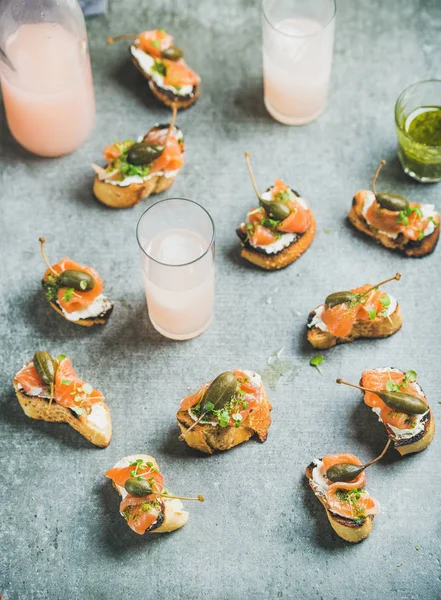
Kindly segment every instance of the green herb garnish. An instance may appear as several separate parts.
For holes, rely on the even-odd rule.
[[[164,77],[166,76],[166,68],[164,64],[161,60],[155,59],[154,64],[151,68],[151,70],[155,72]]]
[[[68,302],[72,300],[75,289],[73,288],[66,288],[66,290],[64,292],[62,299],[64,302]]]
[[[316,355],[310,359],[310,365],[314,367],[318,370],[321,375],[322,373],[322,372],[319,365],[321,365],[324,359],[325,358],[321,355]]]

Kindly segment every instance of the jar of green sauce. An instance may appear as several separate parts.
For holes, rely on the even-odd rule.
[[[404,90],[397,100],[395,107],[395,120],[398,139],[398,156],[406,174],[421,182],[428,183],[441,181],[441,80],[427,80],[415,84]]]

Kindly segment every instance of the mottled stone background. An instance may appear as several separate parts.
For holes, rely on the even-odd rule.
[[[106,15],[88,20],[97,104],[95,132],[79,152],[55,161],[28,156],[10,137],[3,116],[0,120],[1,261],[0,432],[1,525],[0,592],[4,600],[74,600],[127,599],[244,600],[277,599],[438,600],[441,596],[440,563],[440,437],[425,453],[402,460],[391,450],[383,463],[370,469],[367,488],[383,505],[370,539],[355,547],[334,536],[322,508],[305,485],[303,470],[313,457],[336,451],[352,451],[366,461],[376,455],[385,443],[385,432],[356,392],[334,385],[337,375],[356,382],[364,368],[389,365],[416,370],[438,420],[440,416],[440,369],[439,252],[421,260],[404,259],[355,234],[345,220],[354,191],[367,186],[381,157],[390,161],[381,178],[381,187],[440,206],[440,185],[422,186],[405,177],[397,162],[392,106],[402,89],[417,80],[440,76],[441,6],[437,0],[339,1],[332,92],[328,109],[317,122],[302,128],[286,128],[270,119],[262,103],[260,10],[258,1],[160,0],[113,0]],[[196,199],[209,209],[217,226],[216,319],[204,336],[186,343],[171,342],[156,334],[147,319],[135,233],[136,221],[152,199],[124,212],[107,209],[93,199],[91,162],[102,162],[102,148],[111,141],[139,135],[170,114],[152,99],[145,81],[130,63],[126,43],[107,47],[105,36],[158,27],[169,29],[202,77],[201,100],[178,118],[186,138],[186,164],[170,193]],[[273,403],[273,424],[266,444],[251,442],[222,455],[203,458],[178,441],[174,415],[181,397],[219,372],[236,367],[264,370],[269,356],[281,348],[295,369],[268,392]],[[26,419],[10,386],[15,371],[39,349],[70,354],[79,373],[104,392],[112,413],[115,437],[107,450],[95,449],[69,427]],[[255,201],[242,155],[249,150],[261,189],[278,177],[286,178],[311,204],[318,220],[317,238],[308,253],[283,273],[264,273],[242,263],[234,229]],[[404,278],[388,288],[401,301],[405,327],[388,340],[359,342],[326,352],[322,375],[308,365],[313,352],[305,342],[306,315],[330,292],[380,280],[400,270]],[[141,538],[131,532],[118,513],[118,498],[102,474],[120,458],[134,452],[154,453],[174,493],[205,493],[206,504],[191,505],[189,525],[174,534]],[[38,236],[47,236],[49,256],[54,262],[66,255],[99,269],[117,306],[107,327],[87,331],[65,322],[46,305],[39,286],[44,267],[38,252]]]

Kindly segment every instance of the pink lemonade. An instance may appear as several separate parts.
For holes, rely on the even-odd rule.
[[[153,260],[143,257],[143,270],[148,309],[151,322],[159,332],[169,338],[182,340],[189,339],[201,334],[211,324],[214,302],[214,271],[213,256],[211,250],[204,254],[209,245],[208,241],[192,231],[181,229],[170,229],[157,234],[145,249],[147,253]]]
[[[317,118],[325,108],[328,94],[332,63],[334,32],[334,21],[324,28],[319,22],[309,18],[298,17],[281,20],[274,28],[268,23],[264,23],[264,42],[263,57],[264,79],[264,97],[266,108],[273,118],[285,124],[292,125],[305,124]]]
[[[57,23],[42,22],[33,24],[24,24],[7,40],[5,50],[15,68],[16,72],[9,70],[2,72],[1,83],[8,124],[12,134],[18,142],[28,150],[38,155],[54,157],[67,154],[75,150],[85,141],[92,131],[95,115],[95,105],[91,70],[86,38],[80,39]]]

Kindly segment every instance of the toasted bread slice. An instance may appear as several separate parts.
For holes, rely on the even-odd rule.
[[[184,526],[187,522],[189,517],[189,512],[185,511],[181,500],[174,498],[167,499],[161,497],[161,503],[163,507],[162,515],[157,521],[146,533],[160,533],[171,532]],[[159,469],[158,465],[154,457],[144,454],[135,454],[123,458],[114,465],[115,468],[128,466],[130,462],[133,462],[140,458],[145,462],[152,462],[154,466]],[[113,482],[111,482],[121,497],[126,493],[124,488]]]
[[[300,235],[297,240],[293,242],[287,247],[275,254],[267,254],[263,249],[255,248],[247,241],[244,241],[240,228],[236,232],[241,241],[242,245],[241,256],[245,259],[259,267],[266,270],[278,270],[287,267],[298,259],[310,246],[315,236],[316,230],[316,222],[314,216],[311,211],[311,222],[309,227],[305,233]]]
[[[110,443],[112,436],[112,424],[109,409],[105,403],[95,403],[90,414],[82,415],[78,415],[73,411],[65,407],[58,404],[54,401],[49,406],[49,399],[28,395],[20,387],[15,377],[13,383],[17,398],[26,415],[33,419],[49,422],[67,423],[93,444],[100,447],[107,447]]]
[[[339,344],[348,343],[360,338],[385,338],[390,336],[397,332],[402,326],[402,317],[400,307],[398,303],[395,310],[389,317],[383,317],[379,315],[374,319],[367,321],[356,321],[349,335],[345,337],[338,337],[315,326],[311,327],[308,326],[307,338],[313,347],[319,349],[329,349]],[[311,323],[315,315],[316,309],[309,314],[308,321],[308,325]]]
[[[422,257],[431,253],[436,248],[440,233],[440,215],[436,216],[437,225],[434,231],[429,235],[418,241],[412,241],[402,234],[400,234],[394,239],[381,232],[374,228],[367,222],[362,213],[366,195],[372,193],[366,190],[360,190],[354,196],[348,218],[352,225],[365,234],[375,239],[384,246],[391,249],[399,251],[409,257]]]
[[[388,435],[392,439],[394,446],[399,453],[403,455],[420,452],[427,448],[432,441],[435,433],[435,420],[431,408],[428,413],[424,417],[424,430],[411,438],[399,440],[396,437],[387,425],[385,425]]]
[[[106,324],[113,311],[114,305],[109,299],[105,298],[106,308],[101,314],[95,317],[89,317],[80,319],[73,321],[67,318],[65,314],[57,303],[53,301],[48,301],[51,307],[59,314],[65,319],[69,322],[78,325],[86,327],[90,327],[98,324],[102,325]]]
[[[132,62],[146,79],[148,80],[148,84],[154,96],[164,105],[171,108],[175,105],[180,110],[188,108],[195,103],[199,96],[199,85],[194,85],[190,94],[186,95],[180,95],[168,89],[162,88],[155,83],[151,77],[142,67],[137,59],[132,53],[131,48],[129,49]]]
[[[94,180],[93,188],[93,192],[96,198],[104,204],[112,208],[129,208],[134,206],[151,195],[160,193],[168,189],[173,183],[176,176],[172,177],[167,177],[164,175],[158,175],[150,178],[142,183],[133,183],[127,186],[123,186],[115,185],[107,181],[102,181],[96,176]]]
[[[404,438],[400,438],[388,424],[383,422],[378,414],[377,415],[378,419],[382,422],[386,430],[388,436],[397,451],[402,455],[420,452],[427,448],[432,441],[435,433],[435,421],[433,413],[428,405],[428,412],[424,414],[421,419],[421,423],[422,427],[420,431],[411,437]],[[401,373],[404,377],[405,372],[394,368],[390,368],[397,373]],[[370,387],[364,385],[363,375],[360,380],[360,386],[365,387]],[[421,387],[416,381],[415,384],[424,395],[424,393]]]
[[[187,410],[179,410],[177,414],[178,423],[182,434],[185,434],[184,440],[189,446],[207,454],[212,454],[216,451],[225,451],[249,439],[256,434],[260,442],[264,442],[267,439],[268,431],[271,421],[270,411],[272,410],[271,404],[266,394],[263,384],[261,384],[261,401],[258,407],[250,411],[249,415],[242,421],[239,427],[228,426],[224,428],[217,425],[212,425],[204,423],[200,423],[195,426],[187,433],[187,429],[195,423],[189,414]]]
[[[316,486],[312,477],[312,472],[315,466],[313,462],[306,467],[306,474],[310,487],[325,509],[329,521],[332,527],[339,537],[348,542],[353,543],[359,543],[368,537],[372,530],[374,515],[368,515],[360,522],[338,515],[329,510],[329,508],[326,497]]]

